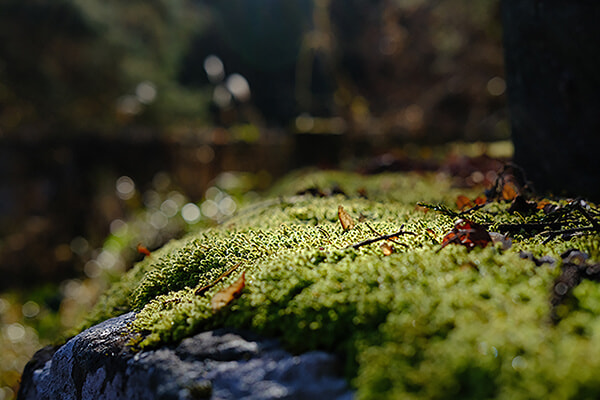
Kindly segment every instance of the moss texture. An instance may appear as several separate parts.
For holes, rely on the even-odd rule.
[[[261,334],[279,337],[291,351],[322,349],[339,353],[346,362],[346,373],[357,390],[357,398],[423,399],[468,398],[476,399],[599,398],[600,382],[595,375],[600,363],[600,285],[586,281],[574,289],[561,321],[553,324],[549,299],[554,281],[560,273],[560,264],[535,266],[535,262],[518,257],[522,249],[536,256],[558,256],[568,248],[579,248],[598,262],[600,237],[587,235],[566,242],[558,239],[545,246],[541,237],[513,236],[513,246],[505,251],[498,245],[468,251],[465,247],[450,244],[438,252],[443,235],[453,227],[454,218],[415,205],[421,201],[453,207],[458,194],[474,197],[483,189],[455,189],[447,175],[389,174],[368,177],[338,172],[306,172],[294,174],[276,186],[266,200],[241,210],[237,215],[219,226],[201,230],[169,244],[136,265],[101,300],[91,318],[90,324],[129,310],[139,311],[132,328],[141,334],[136,345],[142,348],[177,341],[198,331],[219,326],[245,327]],[[470,215],[473,221],[493,224],[541,219],[541,211],[528,217],[507,213],[508,204],[492,203]],[[244,270],[247,284],[240,298],[216,313],[211,310],[211,296],[238,279]],[[415,234],[398,237],[393,255],[383,256],[379,242],[353,249],[351,245],[375,236],[370,227],[382,234],[395,233],[400,227]],[[340,204],[357,222],[354,228],[344,232],[336,216]],[[237,264],[239,268],[199,297],[194,290],[214,282],[221,274]],[[311,187],[333,192],[326,197],[295,194]]]

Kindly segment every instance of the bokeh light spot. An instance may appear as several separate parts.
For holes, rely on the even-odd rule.
[[[7,326],[6,325],[6,330],[5,332],[6,336],[11,342],[15,343],[19,342],[23,340],[25,336],[25,329],[22,324],[17,323],[13,323]]]
[[[135,115],[139,113],[142,109],[141,104],[136,96],[130,95],[126,95],[120,97],[117,101],[117,111],[122,114],[129,115]]]
[[[125,200],[131,199],[135,193],[135,183],[130,177],[126,176],[122,176],[116,180],[116,189],[117,195],[120,199]]]
[[[216,201],[220,201],[223,195],[220,189],[215,186],[211,186],[206,190],[205,194],[205,198],[211,200]]]
[[[38,315],[40,311],[40,307],[36,302],[32,301],[28,301],[22,305],[22,315],[28,318],[32,318]]]
[[[213,102],[220,108],[225,108],[229,107],[232,101],[232,95],[223,85],[219,85],[214,88],[213,95]]]
[[[181,210],[181,214],[183,218],[187,223],[191,224],[196,222],[200,219],[201,215],[201,214],[200,210],[196,204],[192,203],[188,203],[183,206]]]
[[[166,227],[168,223],[168,218],[164,213],[160,211],[155,211],[157,212],[153,212],[150,216],[150,221],[149,221],[152,226],[158,230],[162,229]]]
[[[101,274],[101,269],[99,264],[94,260],[89,260],[84,266],[84,273],[90,278],[96,278],[100,276]]]
[[[309,114],[305,113],[303,113],[297,117],[295,121],[296,127],[296,129],[300,132],[308,132],[312,130],[314,126],[314,118],[312,118]]]
[[[136,90],[136,96],[138,101],[143,104],[148,104],[152,103],[155,99],[157,94],[157,90],[155,85],[151,82],[147,81],[143,81],[137,85]]]
[[[209,218],[213,219],[216,218],[219,212],[219,208],[217,203],[213,200],[207,200],[202,203],[201,208],[202,214]]]
[[[170,198],[169,198],[162,203],[160,207],[161,212],[165,215],[170,218],[176,215],[178,211],[178,205],[174,199]]]
[[[210,55],[205,58],[203,65],[208,78],[212,83],[216,83],[221,81],[224,79],[225,75],[224,65],[220,58],[215,55]]]
[[[493,96],[498,96],[503,95],[506,89],[506,83],[504,79],[498,76],[497,76],[490,79],[487,84],[487,89],[489,93]]]
[[[110,233],[116,236],[122,237],[123,236],[127,233],[127,227],[128,227],[126,222],[120,219],[114,219],[110,224],[110,228],[109,226]]]
[[[251,96],[250,87],[247,80],[243,76],[239,74],[233,74],[228,77],[226,83],[225,82],[226,87],[229,91],[237,100],[241,102],[245,102],[249,100]]]
[[[80,236],[76,236],[78,237],[73,238],[70,243],[70,248],[72,252],[81,256],[82,255],[89,249],[89,245],[88,241],[84,238]]]
[[[231,198],[232,197],[226,196],[219,203],[219,209],[221,213],[227,216],[228,216],[232,215],[235,211],[237,207],[237,206],[236,202]]]

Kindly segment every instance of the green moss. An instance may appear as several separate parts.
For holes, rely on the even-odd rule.
[[[297,174],[279,184],[265,201],[245,209],[220,226],[193,233],[160,249],[135,266],[103,298],[89,324],[129,310],[139,311],[132,328],[141,334],[138,344],[141,348],[179,340],[203,329],[224,326],[247,328],[264,335],[277,336],[291,351],[322,349],[336,352],[346,359],[347,373],[357,389],[358,398],[448,398],[497,399],[544,398],[594,398],[600,396],[600,386],[593,373],[600,365],[600,286],[587,281],[575,289],[565,317],[557,324],[551,323],[550,290],[561,269],[545,264],[539,267],[517,255],[522,250],[555,257],[568,248],[579,248],[598,260],[598,236],[587,236],[545,245],[539,236],[514,235],[514,247],[504,252],[496,245],[468,252],[465,247],[450,245],[438,252],[443,235],[453,227],[453,218],[417,207],[419,201],[440,203],[451,209],[458,193],[475,197],[478,193],[453,188],[450,179],[441,175],[391,174],[369,177],[334,172]],[[472,215],[473,220],[496,224],[539,220],[543,214],[524,216],[507,214],[507,204],[491,204]],[[240,298],[214,314],[209,301],[216,292],[235,281],[244,270],[247,284]],[[351,245],[375,236],[370,227],[383,234],[396,232],[401,226],[416,235],[401,235],[392,255],[384,257],[377,242],[354,249]],[[326,190],[338,185],[345,193],[326,197],[296,196],[297,192],[314,186]],[[337,219],[337,205],[342,205],[357,221],[356,228],[344,232]],[[215,281],[222,273],[239,264],[235,272],[200,296],[194,290]]]

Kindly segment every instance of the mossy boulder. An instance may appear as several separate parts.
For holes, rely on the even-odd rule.
[[[599,398],[600,383],[595,374],[600,366],[600,285],[587,281],[571,290],[556,319],[551,301],[555,281],[561,273],[561,253],[570,248],[580,249],[597,262],[600,256],[599,236],[590,234],[543,243],[546,236],[512,233],[513,246],[505,250],[501,244],[473,248],[452,244],[441,248],[443,237],[454,225],[455,217],[416,205],[420,202],[435,203],[452,210],[458,195],[475,198],[484,188],[455,188],[451,177],[441,174],[386,174],[368,177],[340,172],[306,172],[293,174],[274,188],[266,198],[239,211],[237,215],[219,225],[201,229],[166,245],[137,264],[103,296],[90,319],[89,325],[129,311],[138,312],[130,328],[139,333],[132,345],[141,349],[179,341],[200,331],[224,327],[250,330],[261,335],[279,338],[290,351],[323,350],[336,353],[345,360],[347,377],[356,389],[357,398],[471,398],[476,399]],[[542,209],[528,214],[508,213],[509,203],[494,201],[469,214],[469,219],[487,226],[490,231],[501,224],[533,221],[543,217]],[[210,306],[213,296],[239,279],[243,272],[246,282],[240,297],[216,311]],[[352,246],[375,236],[400,231],[411,232],[394,238],[392,255],[382,252],[380,241],[360,246]],[[355,227],[344,230],[337,217],[340,204],[354,219]],[[557,262],[537,265],[534,258],[549,256]],[[521,258],[524,250],[531,257]]]

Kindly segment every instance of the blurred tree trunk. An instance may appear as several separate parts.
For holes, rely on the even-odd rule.
[[[537,189],[556,193],[587,196],[596,199],[600,198],[600,5],[597,0],[503,0],[502,7],[506,72],[513,140],[515,148],[515,162],[524,168],[529,178]]]

